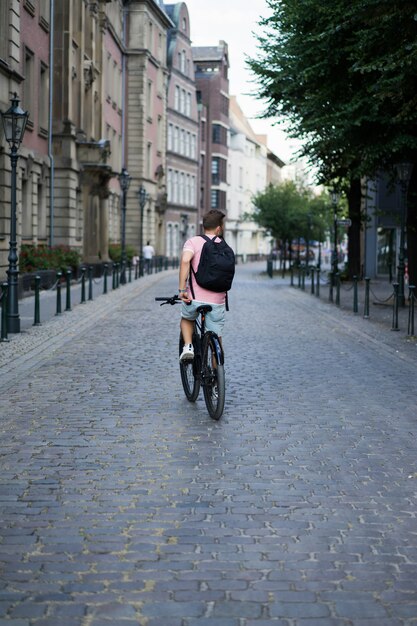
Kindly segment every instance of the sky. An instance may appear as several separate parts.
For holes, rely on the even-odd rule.
[[[272,120],[261,120],[256,118],[265,106],[263,102],[258,100],[252,95],[256,87],[255,79],[245,64],[245,55],[256,57],[258,53],[255,33],[260,34],[262,30],[259,26],[260,19],[270,13],[265,0],[184,0],[188,8],[190,19],[191,38],[193,46],[204,46],[217,45],[219,40],[224,40],[228,44],[230,69],[229,74],[229,93],[236,96],[239,104],[255,132],[259,134],[267,134],[269,148],[287,164],[295,152],[298,144],[286,136],[281,126],[272,125]]]

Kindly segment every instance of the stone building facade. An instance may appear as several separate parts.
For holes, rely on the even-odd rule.
[[[167,60],[167,32],[173,25],[162,5],[154,0],[132,0],[126,4],[126,75],[127,87],[125,108],[128,127],[126,135],[126,160],[132,180],[128,194],[126,220],[127,226],[126,239],[132,246],[140,248],[149,240],[158,254],[164,254],[166,243],[164,223],[167,200],[166,175],[166,134],[167,82],[168,77]],[[138,192],[140,185],[146,189],[148,199],[143,211],[143,222],[138,199]]]
[[[35,2],[28,0],[3,0],[0,4],[0,110],[4,112],[10,107],[10,96],[15,93],[19,96],[21,108],[30,111],[23,142],[20,148],[17,166],[16,220],[17,224],[17,242],[19,250],[22,243],[49,244],[49,183],[48,130],[49,66],[50,17],[49,0]],[[1,128],[0,135],[0,279],[5,280],[8,262],[11,210],[11,169],[8,146]]]
[[[175,26],[170,29],[168,37],[168,66],[169,70],[168,93],[167,127],[167,211],[165,216],[166,242],[166,253],[168,257],[178,257],[186,239],[196,234],[198,222],[198,165],[199,161],[198,146],[199,131],[195,81],[190,36],[190,20],[186,4],[181,2],[173,5],[165,5],[165,9]]]

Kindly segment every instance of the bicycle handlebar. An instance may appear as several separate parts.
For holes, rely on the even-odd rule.
[[[155,301],[161,301],[161,305],[159,306],[163,306],[165,304],[169,304],[174,305],[177,303],[181,302],[181,300],[176,293],[174,296],[170,297],[155,297]]]

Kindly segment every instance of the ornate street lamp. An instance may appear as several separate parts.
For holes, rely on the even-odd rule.
[[[337,212],[340,195],[336,190],[333,190],[331,194],[333,210],[334,228],[334,238],[333,261],[332,265],[333,277],[333,284],[335,284],[336,279],[336,275],[338,272],[338,244],[337,246],[338,231]]]
[[[397,176],[401,186],[402,198],[400,216],[400,235],[399,258],[397,270],[398,294],[398,306],[405,306],[405,279],[405,227],[407,208],[407,190],[412,168],[412,164],[405,162],[396,165]]]
[[[18,299],[18,273],[17,265],[18,261],[17,248],[16,184],[18,152],[20,146],[24,135],[29,114],[27,111],[23,111],[19,106],[19,99],[16,92],[11,99],[11,106],[5,113],[0,112],[2,120],[5,137],[10,147],[11,173],[11,207],[9,251],[8,260],[9,264],[7,272],[8,278],[7,321],[8,333],[20,333],[20,323]]]
[[[122,191],[122,216],[121,259],[121,265],[120,284],[126,284],[126,264],[127,260],[126,253],[126,198],[128,189],[131,181],[131,177],[128,172],[126,168],[123,167],[121,172],[119,176],[119,181]]]
[[[148,194],[145,188],[141,184],[138,191],[139,204],[140,208],[140,235],[139,246],[140,268],[140,275],[143,275],[143,222],[144,208],[148,199]]]

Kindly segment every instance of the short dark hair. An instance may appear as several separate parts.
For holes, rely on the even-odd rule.
[[[212,209],[207,212],[203,217],[203,226],[204,230],[213,230],[219,226],[222,226],[225,215],[222,211],[216,209]]]

